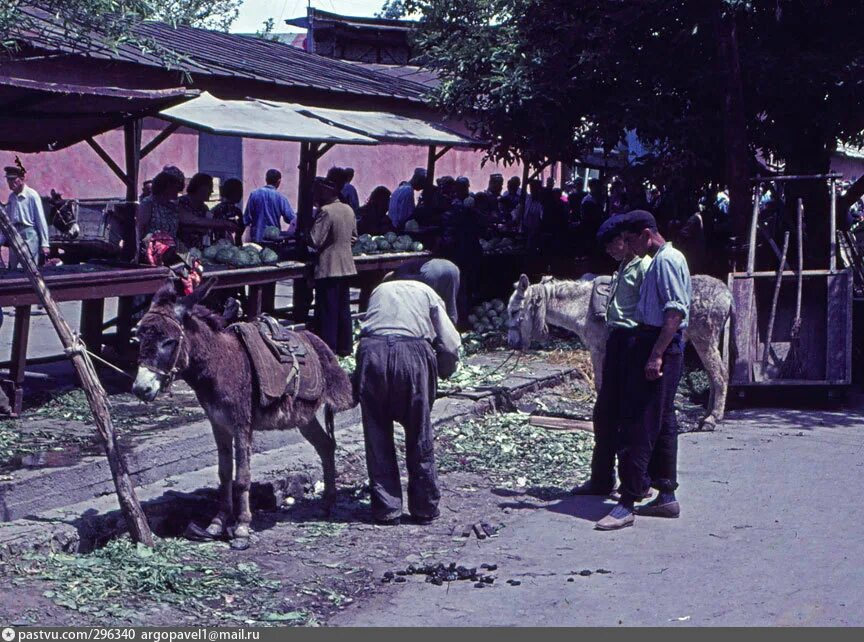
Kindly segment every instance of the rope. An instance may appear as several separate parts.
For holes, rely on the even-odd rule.
[[[76,354],[85,354],[115,371],[125,376],[130,379],[134,380],[134,377],[125,371],[89,350],[79,335],[74,334],[74,345],[70,348],[68,348],[63,352],[69,356]]]

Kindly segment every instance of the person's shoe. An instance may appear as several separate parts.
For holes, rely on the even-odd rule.
[[[595,525],[595,529],[605,531],[617,530],[632,526],[635,521],[635,517],[633,509],[618,503],[611,512],[600,520]]]
[[[583,496],[604,496],[608,495],[613,491],[611,486],[601,486],[590,479],[585,482],[574,487],[571,491],[572,495]]]
[[[432,515],[428,516],[412,515],[411,517],[414,524],[419,525],[429,525],[440,516],[440,511],[436,510],[436,512]]]
[[[394,517],[387,519],[379,519],[375,518],[373,522],[377,525],[386,526],[397,526],[401,524],[401,517]]]
[[[678,518],[680,515],[680,505],[678,501],[674,499],[670,501],[666,501],[660,494],[656,499],[644,506],[636,508],[636,514],[643,516],[667,518]]]

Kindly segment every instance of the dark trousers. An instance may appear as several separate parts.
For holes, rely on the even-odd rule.
[[[594,448],[591,465],[591,480],[596,486],[613,490],[615,482],[615,458],[619,447],[621,416],[621,409],[626,396],[625,378],[627,374],[627,353],[628,341],[634,334],[634,330],[618,328],[611,330],[607,341],[602,373],[602,382],[593,411],[594,439]]]
[[[677,487],[677,456],[678,426],[674,406],[674,400],[683,369],[683,341],[679,332],[664,352],[661,379],[649,382],[645,377],[644,369],[660,331],[659,328],[640,326],[628,342],[627,370],[625,391],[627,395],[622,413],[621,438],[618,454],[619,473],[622,499],[634,501],[642,497],[651,486],[661,491],[674,491]]]
[[[350,306],[350,291],[349,287],[350,277],[320,278],[315,281],[315,323],[316,333],[338,356],[346,356],[352,353],[352,324]]]
[[[428,341],[390,336],[363,338],[358,346],[355,379],[362,415],[373,516],[376,520],[390,520],[402,514],[402,492],[394,440],[394,422],[399,422],[404,427],[408,478],[408,508],[411,515],[421,518],[435,517],[440,496],[433,447],[434,434],[430,415],[437,389],[437,366],[434,352]]]

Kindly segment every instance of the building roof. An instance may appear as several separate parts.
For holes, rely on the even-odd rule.
[[[158,116],[173,122],[216,134],[275,140],[373,145],[380,143],[415,145],[440,145],[466,147],[477,147],[479,142],[451,131],[435,121],[380,111],[364,111],[322,108],[293,103],[248,98],[244,100],[225,100],[217,98],[205,92],[197,98],[162,111]]]
[[[183,88],[151,90],[138,90],[108,87],[90,87],[78,85],[50,83],[0,76],[0,149],[28,152],[51,151],[63,148],[100,133],[108,131],[122,125],[125,120],[150,114],[195,96],[197,92]]]
[[[281,42],[246,36],[149,21],[136,25],[135,32],[144,43],[152,43],[156,49],[173,52],[177,57],[171,61],[171,67],[192,77],[193,86],[196,76],[207,75],[217,77],[242,78],[287,87],[318,90],[328,92],[393,98],[422,103],[427,89],[421,84],[311,53]],[[108,60],[126,62],[164,69],[166,64],[163,56],[133,42],[122,42],[113,47],[102,43],[98,34],[83,34],[79,37],[70,37],[66,29],[54,16],[33,7],[19,8],[38,29],[17,34],[17,40],[29,47],[44,50]]]
[[[372,29],[382,31],[389,31],[412,32],[416,27],[416,22],[407,20],[347,16],[329,12],[310,7],[306,16],[285,20],[287,24],[302,28],[308,29],[314,21],[314,28],[334,26],[365,31]]]

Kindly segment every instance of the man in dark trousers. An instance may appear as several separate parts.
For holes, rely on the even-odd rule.
[[[357,239],[356,219],[350,206],[338,201],[339,188],[326,178],[317,177],[314,184],[313,199],[318,209],[309,234],[309,243],[317,254],[314,273],[315,283],[315,322],[316,332],[337,355],[344,356],[351,354],[353,348],[349,285],[352,277],[357,274],[351,247]]]
[[[615,459],[618,448],[622,405],[628,398],[624,385],[627,371],[627,345],[634,335],[637,326],[636,311],[644,275],[651,261],[649,257],[636,256],[623,239],[621,226],[625,217],[618,215],[604,221],[597,234],[598,243],[604,246],[608,254],[620,264],[612,280],[606,308],[606,324],[609,331],[602,370],[602,382],[593,411],[594,447],[591,465],[591,476],[586,482],[573,489],[575,495],[609,495],[615,487]]]
[[[438,375],[445,379],[455,373],[461,342],[459,334],[449,319],[444,302],[429,286],[414,280],[394,280],[382,284],[373,291],[361,332],[354,383],[362,414],[373,518],[377,523],[391,525],[400,524],[402,512],[402,493],[394,440],[394,422],[398,422],[404,427],[408,478],[408,510],[415,523],[426,524],[438,517],[439,492],[433,446],[434,435],[431,420],[431,409],[436,396]]]
[[[595,525],[600,530],[614,530],[633,525],[636,514],[672,518],[678,517],[681,510],[675,494],[677,487],[677,446],[678,428],[674,405],[675,396],[682,372],[684,343],[681,333],[688,325],[692,292],[689,269],[685,257],[659,234],[654,217],[646,211],[636,210],[626,214],[622,227],[624,239],[636,255],[652,255],[652,261],[645,273],[636,312],[638,327],[628,344],[625,386],[628,396],[622,415],[622,432],[618,455],[621,499],[612,511]],[[633,505],[644,496],[651,486],[659,491],[657,498],[637,511]]]

